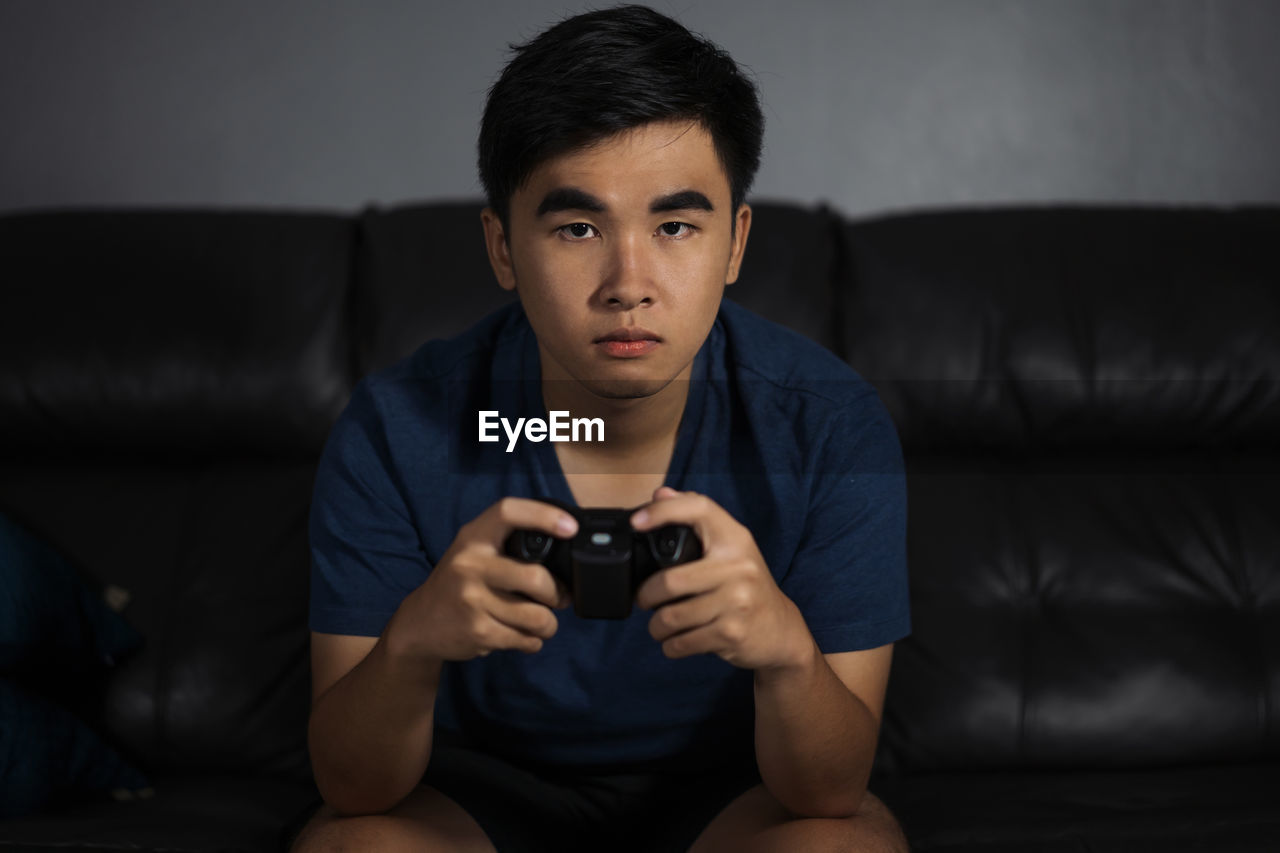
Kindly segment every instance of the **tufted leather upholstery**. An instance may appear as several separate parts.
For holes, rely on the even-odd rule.
[[[894,414],[903,442],[914,451],[957,449],[1000,455],[1081,452],[1150,454],[1159,451],[1280,449],[1280,301],[1276,296],[1280,259],[1273,248],[1280,217],[1275,210],[1085,209],[1060,208],[913,215],[845,225],[841,235],[848,269],[842,318],[847,359],[875,383]]]
[[[1280,210],[1072,208],[951,211],[848,222],[828,210],[759,204],[741,279],[727,295],[826,344],[876,384],[897,422],[908,458],[914,635],[897,648],[876,780],[920,850],[1269,850],[1280,835],[1280,308]],[[348,215],[217,211],[81,211],[0,215],[0,507],[66,551],[91,577],[132,590],[127,616],[149,642],[114,673],[102,696],[82,696],[109,738],[156,777],[158,796],[145,802],[92,804],[0,824],[0,848],[272,850],[289,818],[313,796],[307,763],[306,513],[316,454],[357,378],[434,337],[456,333],[503,300],[485,260],[475,203],[440,203]]]

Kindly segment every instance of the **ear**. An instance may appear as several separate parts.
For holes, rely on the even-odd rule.
[[[487,207],[480,213],[485,236],[486,247],[491,266],[497,279],[499,286],[508,291],[515,290],[516,280],[509,245],[501,220],[491,208]]]
[[[726,277],[726,285],[734,283],[737,279],[744,254],[751,223],[752,213],[750,206],[744,203],[740,206],[735,215],[736,221]]]

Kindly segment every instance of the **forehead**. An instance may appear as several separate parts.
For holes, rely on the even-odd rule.
[[[716,153],[712,137],[699,122],[680,121],[676,122],[655,122],[622,132],[540,163],[513,199],[535,204],[549,190],[568,186],[583,190],[608,202],[647,202],[653,197],[685,189],[697,189],[727,207],[730,193],[728,178]]]

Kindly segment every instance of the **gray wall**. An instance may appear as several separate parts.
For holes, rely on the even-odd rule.
[[[762,89],[768,122],[766,157],[754,197],[830,202],[850,214],[961,203],[1099,201],[1240,203],[1280,201],[1280,3],[1270,0],[758,0],[656,0],[655,5],[721,44],[753,70]],[[232,205],[343,208],[416,199],[478,196],[473,147],[482,96],[504,60],[505,46],[588,4],[568,2],[336,2],[248,0],[1,0],[0,22],[0,209],[76,205]]]

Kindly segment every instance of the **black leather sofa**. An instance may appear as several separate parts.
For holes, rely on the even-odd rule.
[[[914,636],[898,646],[875,781],[919,851],[1272,851],[1280,848],[1280,381],[1280,209],[1083,208],[960,210],[849,221],[827,210],[759,203],[742,278],[729,296],[826,344],[877,385],[900,429],[908,463]],[[64,555],[90,586],[115,585],[132,595],[122,614],[144,639],[143,646],[97,673],[45,665],[39,683],[149,777],[153,793],[50,803],[37,813],[0,821],[0,850],[267,851],[313,795],[304,743],[308,696],[306,517],[314,465],[328,429],[360,376],[409,352],[425,339],[455,333],[505,299],[486,268],[476,203],[438,203],[346,215],[289,211],[48,211],[0,215],[0,511]]]

